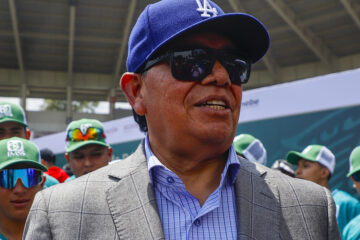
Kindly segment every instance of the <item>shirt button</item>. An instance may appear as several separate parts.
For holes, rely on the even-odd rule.
[[[194,222],[195,226],[199,227],[201,225],[201,221],[198,219],[197,218]]]
[[[167,181],[170,185],[171,184],[175,182],[173,178],[174,177],[169,176],[167,177]]]

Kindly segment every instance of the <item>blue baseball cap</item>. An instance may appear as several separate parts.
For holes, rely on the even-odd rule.
[[[140,15],[129,37],[127,65],[128,72],[136,72],[154,54],[162,47],[175,40],[188,34],[208,31],[209,32],[216,32],[223,35],[232,41],[241,52],[253,63],[259,60],[265,55],[270,43],[270,37],[264,25],[257,19],[249,14],[241,13],[224,13],[220,7],[210,0],[164,0],[148,5]]]

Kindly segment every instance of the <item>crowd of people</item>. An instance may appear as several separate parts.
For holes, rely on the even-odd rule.
[[[313,182],[330,190],[329,184],[328,182],[334,171],[336,163],[335,155],[325,146],[319,145],[309,145],[301,152],[293,151],[289,151],[286,156],[286,160],[282,159],[276,160],[271,167],[289,176],[307,180]],[[331,193],[336,205],[336,218],[342,239],[360,239],[360,202],[358,199],[346,192],[335,188],[331,189]],[[261,141],[249,134],[241,134],[235,138],[233,144],[237,154],[251,161],[263,163],[263,159],[266,159],[266,150]],[[360,145],[351,152],[349,159],[349,172],[347,175],[353,182],[353,186],[360,195]],[[358,226],[354,225],[358,222]],[[247,153],[252,151],[252,154]]]
[[[290,151],[285,158],[275,162],[271,169],[266,167],[268,153],[260,140],[249,134],[235,135],[240,114],[242,87],[249,79],[251,66],[265,55],[270,43],[269,35],[264,25],[253,16],[242,13],[224,13],[220,7],[210,0],[162,0],[146,7],[137,20],[130,35],[128,44],[127,71],[121,78],[120,85],[133,109],[134,118],[145,135],[136,151],[127,158],[111,164],[112,148],[106,141],[105,131],[101,123],[94,119],[83,119],[71,122],[66,129],[65,157],[71,172],[67,172],[57,166],[54,154],[48,149],[39,149],[30,139],[30,133],[23,109],[18,105],[6,102],[0,102],[0,239],[226,239],[360,239],[360,205],[359,200],[338,189],[329,190],[328,181],[335,169],[335,156],[326,146],[310,145],[301,152]],[[360,193],[360,145],[350,155],[350,170],[347,176],[354,182],[354,186]]]

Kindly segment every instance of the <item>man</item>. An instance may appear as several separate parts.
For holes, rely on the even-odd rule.
[[[65,181],[69,181],[105,166],[112,160],[112,149],[110,145],[106,143],[104,128],[98,120],[92,119],[81,119],[70,123],[67,128],[66,145],[66,150],[65,157],[74,175]]]
[[[31,135],[27,122],[25,114],[23,110],[19,105],[7,102],[0,102],[0,140],[9,138],[14,137],[18,137],[29,140]],[[45,175],[45,181],[44,188],[52,186],[60,182],[58,180],[46,174]]]
[[[19,105],[7,102],[0,102],[0,140],[12,137],[20,137],[26,139],[30,139],[30,131],[28,127],[24,111],[23,110]]]
[[[260,140],[256,138],[249,134],[240,134],[234,138],[233,145],[235,150],[237,154],[246,159],[250,161],[257,162],[261,164],[266,165],[267,161],[267,153],[265,148]]]
[[[335,162],[336,162],[334,154],[327,148],[321,145],[310,145],[304,149],[302,153],[294,151],[290,151],[287,155],[287,161],[297,166],[296,173],[295,171],[296,177],[314,182],[329,189],[328,182],[335,168]],[[347,193],[338,189],[333,189],[332,193],[336,206],[336,215],[339,228],[341,233],[348,222],[357,215],[360,214],[360,205],[359,201]]]
[[[333,200],[327,190],[309,182],[290,178],[266,167],[237,157],[232,144],[236,131],[240,110],[243,83],[248,80],[251,65],[264,55],[269,45],[269,36],[264,26],[252,16],[240,13],[226,14],[212,1],[186,0],[162,0],[147,7],[139,17],[130,35],[127,63],[128,72],[122,75],[120,84],[135,114],[135,119],[147,135],[134,154],[125,159],[93,172],[68,184],[37,194],[26,227],[24,239],[268,239],[338,239],[338,231],[335,220]],[[61,204],[55,201],[62,198]]]
[[[353,186],[357,191],[360,195],[360,146],[358,146],[351,152],[350,157],[350,170],[347,176],[348,177],[350,177],[353,182]],[[343,240],[347,240],[360,239],[360,213],[358,213],[357,216],[352,219],[345,227],[343,231],[342,238]]]
[[[36,193],[43,188],[44,182],[43,172],[47,170],[46,167],[40,164],[40,158],[39,151],[36,145],[27,140],[17,137],[13,137],[0,141],[0,239],[21,239],[26,219]]]
[[[61,183],[65,181],[69,177],[65,171],[60,168],[56,166],[56,158],[54,154],[51,150],[46,148],[47,149],[43,149],[40,151],[41,157],[41,163],[47,167],[48,169],[49,170],[45,173],[53,177],[59,181]]]

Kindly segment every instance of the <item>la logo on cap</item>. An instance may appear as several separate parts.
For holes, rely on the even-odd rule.
[[[203,2],[202,4],[200,0],[196,0],[196,1],[198,5],[197,11],[202,13],[201,16],[204,17],[213,17],[217,16],[218,13],[216,8],[211,6],[209,2],[207,0],[203,0]],[[212,15],[212,16],[209,14],[210,12]]]
[[[22,142],[18,140],[10,140],[9,142],[8,140],[7,147],[8,153],[8,157],[19,156],[26,156],[24,149],[24,147],[23,142]]]
[[[10,105],[6,104],[2,105],[0,105],[0,115],[1,119],[3,117],[12,117],[13,115],[12,113],[12,109]]]
[[[88,128],[92,127],[92,124],[91,123],[87,123],[85,124],[81,124],[80,126],[80,130],[83,135],[87,135],[86,134],[88,130]]]

